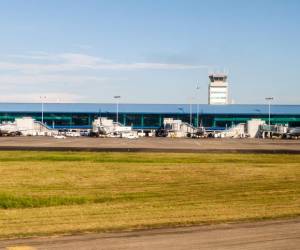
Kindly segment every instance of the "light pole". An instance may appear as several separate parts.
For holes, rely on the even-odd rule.
[[[119,116],[118,118],[119,108],[119,99],[122,97],[120,96],[114,96],[114,99],[116,99],[116,121],[118,124]]]
[[[271,113],[271,101],[274,100],[274,97],[266,97],[265,99],[268,103],[268,116],[269,120],[268,118],[269,124],[268,123],[269,127],[269,131],[270,129],[271,118],[270,120]]]
[[[42,107],[42,121],[41,121],[43,125],[44,121],[44,101],[46,98],[46,96],[40,96],[41,103]]]
[[[199,100],[198,102],[197,98],[196,96],[197,108],[197,129],[199,126]],[[200,91],[200,87],[198,84],[196,87],[196,91]]]
[[[190,125],[192,125],[192,104],[190,101],[189,107],[189,111],[190,115],[189,113],[190,117],[190,119],[189,117],[190,121]]]

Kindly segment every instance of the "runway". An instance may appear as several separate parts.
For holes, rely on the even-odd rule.
[[[293,250],[299,249],[300,243],[300,219],[294,219],[290,220],[284,220],[260,222],[251,223],[229,224],[187,227],[168,229],[159,229],[120,233],[103,233],[56,237],[48,237],[4,241],[0,242],[0,249],[19,250],[26,250],[43,249],[47,250],[60,249],[71,250],[75,249],[80,250],[88,249],[115,250],[148,250],[152,249],[159,250],[186,250],[213,249],[232,250],[236,249],[251,250],[255,249],[274,250],[286,249]]]

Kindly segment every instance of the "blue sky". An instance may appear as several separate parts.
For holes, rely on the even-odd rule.
[[[264,96],[274,96],[277,104],[300,104],[300,81],[300,1],[296,0],[243,0],[214,0],[210,1],[190,0],[105,0],[1,0],[0,5],[0,101],[37,102],[41,96],[47,96],[47,102],[113,102],[113,95],[122,95],[121,101],[128,103],[207,103],[208,72],[225,71],[229,73],[230,95],[234,103],[264,103]],[[200,85],[200,90],[196,90],[196,85]]]

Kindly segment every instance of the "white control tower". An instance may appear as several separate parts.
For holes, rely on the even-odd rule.
[[[209,77],[210,81],[208,89],[208,104],[212,104],[223,105],[228,104],[228,88],[227,75],[223,74],[210,74]]]

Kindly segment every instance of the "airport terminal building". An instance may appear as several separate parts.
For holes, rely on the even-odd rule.
[[[137,129],[155,129],[160,127],[163,123],[163,118],[170,118],[179,119],[186,122],[191,123],[195,126],[198,124],[207,127],[229,127],[235,124],[247,122],[250,118],[260,118],[268,121],[269,113],[268,105],[258,105],[232,104],[228,105],[186,104],[119,104],[118,111],[118,119],[121,124],[132,126]],[[49,127],[58,128],[91,128],[92,121],[97,117],[107,117],[116,121],[117,117],[117,104],[85,103],[44,103],[43,105],[40,103],[0,103],[0,122],[14,121],[17,117],[31,117],[37,120],[41,121],[43,116],[44,121]],[[270,114],[271,120],[271,124],[287,124],[292,127],[300,127],[300,105],[272,105]]]

